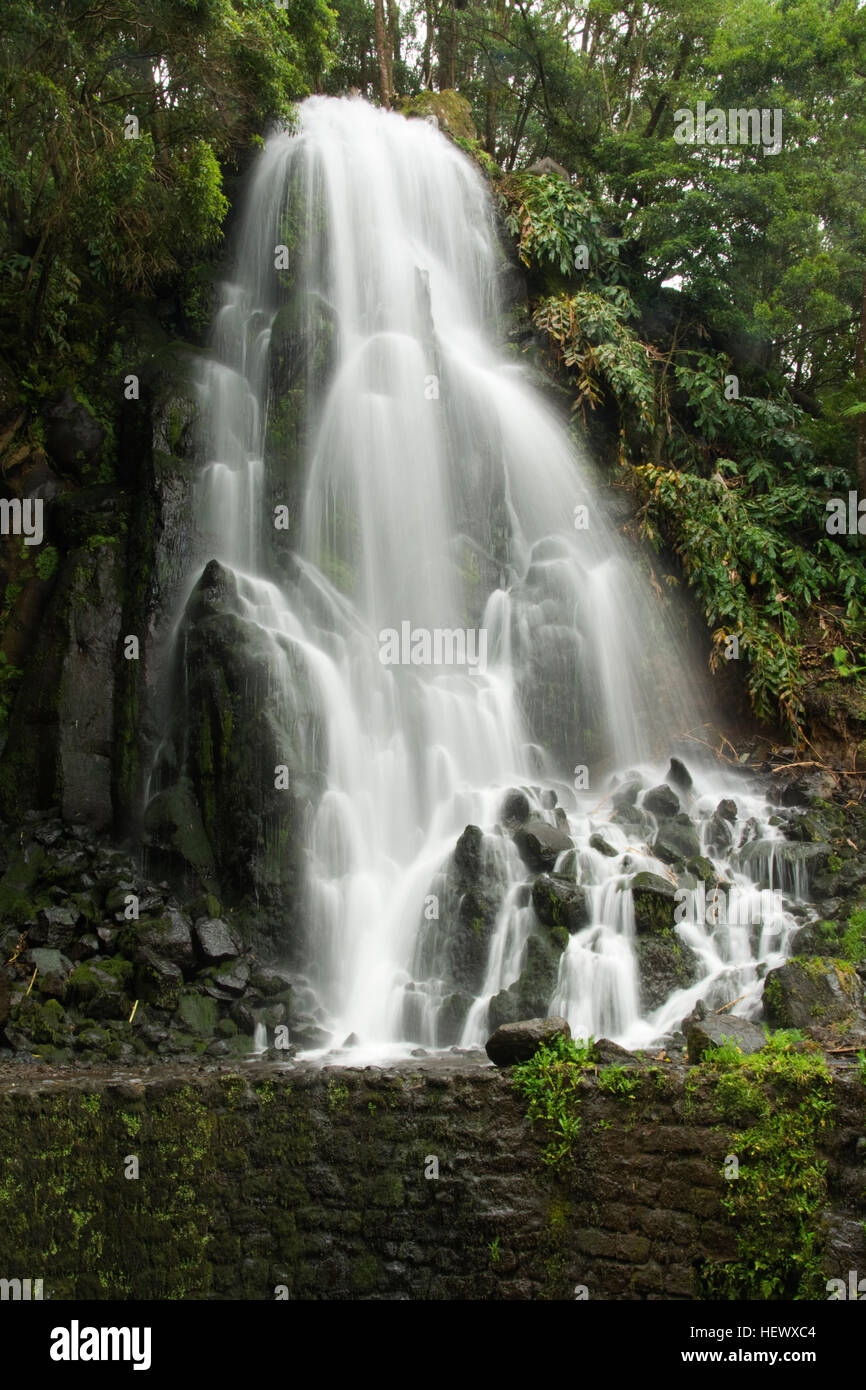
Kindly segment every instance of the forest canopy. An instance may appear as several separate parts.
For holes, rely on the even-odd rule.
[[[0,72],[0,309],[6,416],[36,418],[41,402],[61,385],[96,392],[131,307],[155,296],[174,297],[178,335],[203,335],[209,318],[208,286],[230,212],[230,181],[274,121],[290,120],[296,103],[311,92],[350,93],[405,111],[426,93],[458,94],[470,124],[460,141],[489,177],[529,278],[533,331],[570,384],[577,425],[614,439],[617,475],[640,499],[639,528],[652,543],[676,554],[710,630],[710,663],[720,670],[736,650],[754,713],[800,737],[831,703],[837,731],[866,717],[858,674],[866,665],[866,591],[856,499],[853,525],[828,530],[828,500],[866,494],[866,11],[854,0],[633,0],[328,0],[8,0]],[[709,113],[701,138],[683,138],[684,113]],[[713,112],[739,125],[734,139],[713,137]],[[764,116],[779,137],[772,146],[748,113]]]

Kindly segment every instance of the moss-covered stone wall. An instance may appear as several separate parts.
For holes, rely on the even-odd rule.
[[[592,1298],[698,1299],[705,1284],[706,1261],[734,1259],[737,1235],[722,1205],[731,1134],[714,1110],[688,1104],[687,1069],[673,1064],[639,1071],[639,1085],[615,1094],[588,1071],[581,1083],[581,1128],[568,1172],[555,1172],[542,1161],[546,1135],[531,1130],[508,1074],[467,1061],[390,1071],[247,1065],[233,1071],[154,1068],[137,1077],[89,1073],[31,1077],[17,1070],[0,1080],[0,1275],[44,1279],[45,1297],[115,1299],[573,1298],[578,1285]],[[833,1077],[834,1119],[820,1145],[827,1168],[827,1203],[815,1230],[827,1278],[866,1271],[866,1087],[853,1067]]]

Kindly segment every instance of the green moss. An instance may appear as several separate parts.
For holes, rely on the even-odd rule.
[[[59,553],[53,545],[44,545],[36,556],[35,565],[36,571],[40,579],[47,580],[55,576],[59,563]]]
[[[738,1177],[729,1181],[721,1204],[736,1232],[737,1257],[727,1262],[705,1261],[698,1278],[702,1297],[713,1299],[803,1299],[824,1297],[826,1280],[821,1263],[820,1214],[827,1202],[826,1164],[816,1150],[832,1114],[831,1078],[822,1054],[808,1049],[797,1034],[783,1033],[771,1037],[766,1048],[748,1057],[710,1054],[691,1073],[688,1086],[702,1089],[721,1123],[731,1127],[726,1151],[739,1159]]]
[[[838,955],[851,963],[856,964],[866,959],[866,910],[855,910],[848,919],[848,929],[843,935],[838,948]]]
[[[346,1085],[338,1082],[333,1078],[329,1078],[327,1092],[327,1103],[329,1111],[333,1114],[343,1112],[348,1108],[349,1092]]]

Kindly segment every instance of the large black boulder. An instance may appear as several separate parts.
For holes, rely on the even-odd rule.
[[[551,1042],[554,1037],[561,1035],[567,1039],[571,1037],[570,1027],[565,1019],[559,1016],[530,1019],[502,1025],[488,1039],[485,1047],[488,1057],[496,1066],[505,1067],[529,1060],[545,1044]]]

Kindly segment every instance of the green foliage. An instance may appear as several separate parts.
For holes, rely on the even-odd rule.
[[[4,270],[0,318],[20,326],[16,352],[34,356],[70,351],[104,329],[93,309],[98,302],[104,318],[105,290],[115,297],[151,289],[160,281],[190,266],[219,239],[227,206],[220,163],[234,158],[270,120],[291,118],[293,103],[312,89],[329,60],[333,17],[323,0],[287,0],[284,9],[267,0],[121,0],[109,7],[90,6],[86,0],[9,0],[4,13],[4,47],[0,67],[0,267]]]
[[[593,278],[615,278],[620,245],[618,239],[605,234],[602,214],[598,206],[582,191],[559,177],[548,175],[522,174],[501,181],[500,192],[505,201],[505,224],[512,235],[519,237],[518,250],[524,265],[553,265],[564,277],[573,274],[577,252],[586,247],[589,270]]]
[[[730,637],[735,637],[747,666],[747,686],[755,714],[769,722],[780,714],[795,733],[803,717],[803,687],[810,678],[800,663],[804,625],[817,605],[839,608],[842,620],[861,631],[866,610],[866,575],[855,554],[824,532],[826,488],[845,485],[837,471],[818,465],[804,434],[796,432],[803,416],[793,405],[756,398],[724,399],[725,362],[702,355],[692,366],[678,365],[675,373],[695,434],[680,430],[669,446],[674,468],[645,462],[632,471],[644,503],[643,529],[654,544],[663,537],[679,556],[713,634],[712,669],[721,669]]]
[[[39,578],[47,580],[53,577],[56,572],[59,562],[59,555],[57,549],[51,545],[45,545],[37,554],[35,565]]]
[[[703,1296],[713,1299],[806,1299],[824,1296],[825,1277],[822,1271],[818,1219],[826,1201],[826,1163],[817,1155],[817,1143],[832,1118],[831,1077],[820,1049],[811,1051],[797,1032],[789,1031],[769,1035],[766,1048],[745,1058],[726,1048],[709,1053],[689,1078],[691,1087],[708,1087],[718,1119],[730,1126],[729,1149],[739,1160],[738,1176],[730,1179],[722,1204],[737,1233],[737,1258],[720,1264],[706,1261],[702,1274]]]
[[[634,1100],[641,1087],[641,1077],[630,1073],[622,1064],[614,1064],[600,1070],[598,1076],[598,1085],[599,1089],[617,1097],[628,1100]]]
[[[866,958],[866,908],[853,911],[848,920],[848,929],[842,937],[834,953],[855,965]]]
[[[332,1077],[328,1082],[326,1097],[328,1108],[332,1115],[344,1111],[348,1108],[349,1098],[348,1086]]]
[[[563,1169],[574,1150],[574,1144],[581,1124],[578,1109],[582,1067],[592,1064],[593,1044],[591,1039],[584,1043],[577,1043],[559,1034],[547,1044],[543,1044],[529,1061],[515,1066],[513,1073],[513,1084],[517,1093],[528,1101],[527,1117],[533,1125],[540,1121],[547,1131],[548,1140],[542,1155],[543,1161],[554,1169]]]
[[[626,320],[635,313],[626,289],[618,286],[614,291],[594,292],[589,290],[541,298],[534,311],[533,321],[538,329],[549,335],[561,364],[573,373],[576,389],[573,410],[593,408],[605,399],[605,384],[621,406],[633,406],[642,424],[651,426],[654,419],[654,379],[652,369],[652,350],[640,342]]]
[[[832,655],[837,674],[844,678],[848,678],[866,670],[866,664],[853,666],[849,662],[849,654],[844,647],[838,646],[833,649]]]

